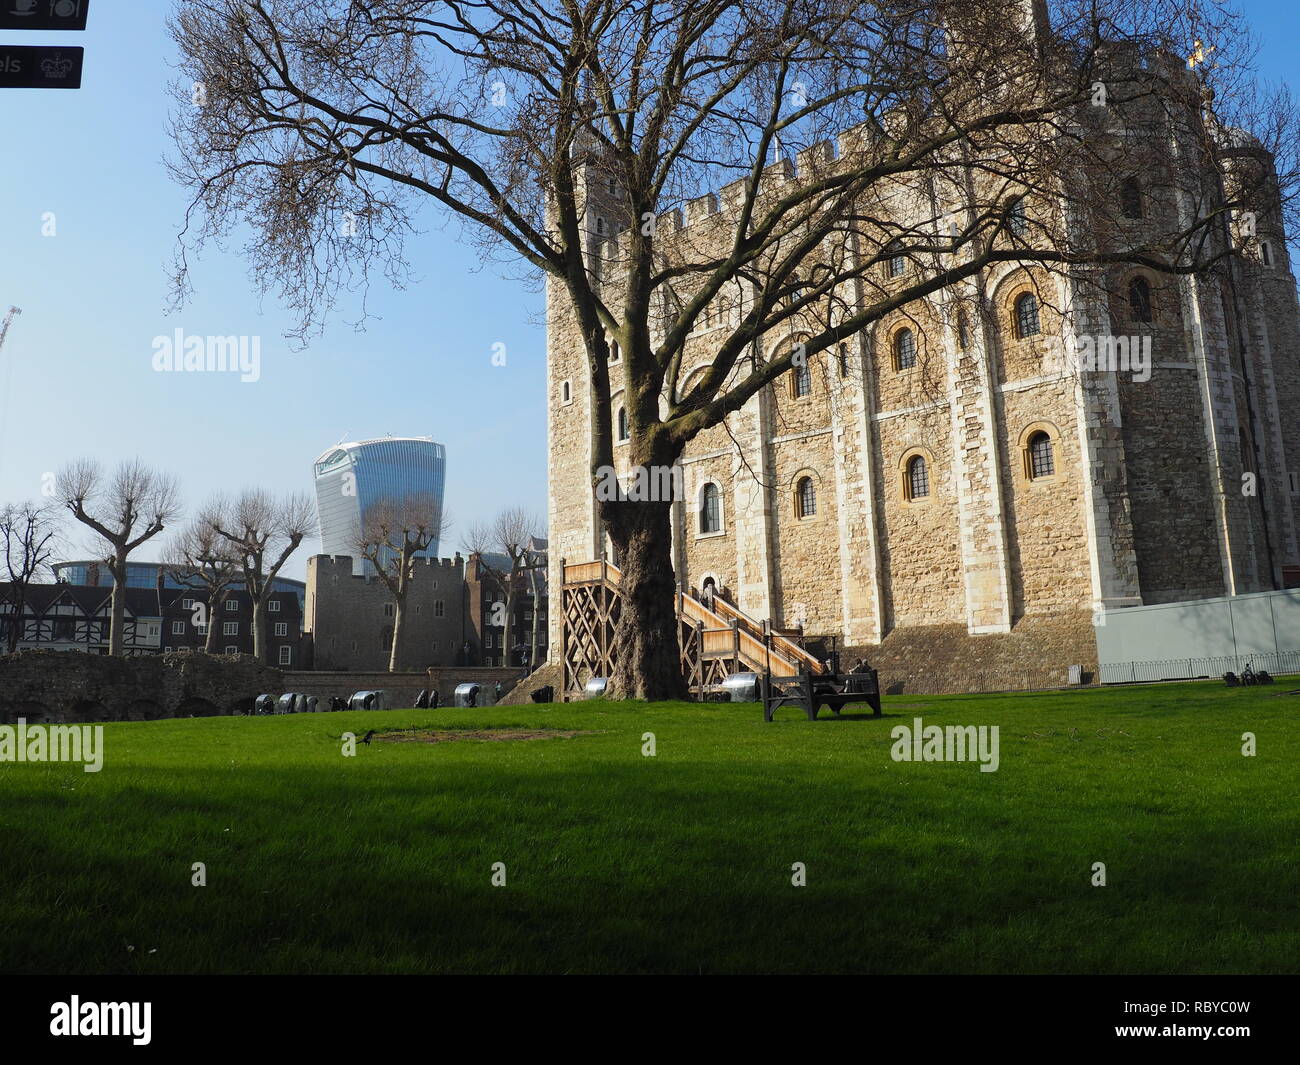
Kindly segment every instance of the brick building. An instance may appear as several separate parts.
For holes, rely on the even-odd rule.
[[[1069,665],[1097,665],[1095,626],[1109,610],[1279,588],[1300,576],[1300,307],[1277,202],[1260,202],[1254,234],[1223,228],[1225,268],[1199,276],[1120,268],[1100,286],[1012,261],[902,308],[749,399],[726,423],[696,435],[681,460],[682,491],[674,507],[674,569],[682,586],[712,585],[750,617],[827,635],[910,678],[911,688],[1013,687],[1064,683]],[[592,403],[586,351],[564,295],[548,291],[549,517],[552,585],[560,595],[561,565],[588,562],[611,550],[591,490]],[[1155,94],[1132,121],[1149,135],[1154,168],[1124,183],[1123,223],[1135,228],[1176,217],[1243,168],[1272,166],[1248,139],[1209,129],[1185,63],[1171,56],[1165,76],[1191,104],[1172,107]],[[695,258],[713,240],[723,258],[734,231],[726,188],[659,216],[656,246],[671,260],[673,240],[690,241]],[[617,188],[597,166],[585,181],[589,262],[602,281],[614,278],[623,205]],[[1093,336],[1151,341],[1150,376],[1080,369],[1074,354]],[[684,393],[711,360],[712,333],[745,312],[748,293],[739,285],[688,337],[680,390]],[[962,206],[934,183],[899,190],[887,206],[914,227],[951,216]],[[857,129],[768,168],[763,180],[775,188],[851,154]],[[628,475],[621,397],[615,364],[611,415],[619,476]],[[1065,216],[1058,222],[1065,243],[1095,240],[1097,220]],[[886,259],[874,295],[926,265]],[[1042,192],[1023,199],[1029,217],[1056,219],[1056,205]],[[550,624],[552,656],[560,654],[563,610],[555,609]],[[772,352],[799,339],[798,322],[767,341]],[[885,243],[864,228],[860,241]]]
[[[489,666],[536,666],[547,658],[548,616],[546,540],[533,537],[524,556],[527,568],[518,575],[508,649],[506,631],[507,592],[511,562],[506,556],[470,554],[465,562],[466,600],[471,623],[467,636],[470,647],[466,664]]]
[[[177,591],[168,589],[160,593],[162,613],[162,651],[202,650],[206,647],[208,623],[218,626],[217,643],[213,653],[253,655],[254,651],[253,613],[251,596],[242,589],[228,590],[207,624],[199,622],[204,612],[196,612],[196,606],[206,602],[202,592],[195,590]],[[301,666],[302,611],[296,591],[273,591],[266,602],[266,638],[268,649],[267,664],[294,669]]]

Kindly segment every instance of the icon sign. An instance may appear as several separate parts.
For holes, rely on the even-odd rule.
[[[86,26],[89,0],[0,0],[0,29],[61,30],[84,30]]]
[[[84,50],[80,47],[31,47],[0,44],[0,88],[80,88]],[[0,3],[8,3],[14,0],[0,0]]]

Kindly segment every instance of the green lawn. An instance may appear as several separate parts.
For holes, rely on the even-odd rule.
[[[1278,694],[1300,682],[1285,679],[1270,688],[1231,691],[1216,683],[1020,695],[886,698],[885,717],[807,722],[793,710],[766,726],[756,705],[609,704],[186,720],[106,725],[106,766],[96,775],[71,765],[0,764],[0,970],[11,972],[572,972],[611,971],[1132,972],[1293,972],[1300,969],[1300,726],[1300,697]],[[921,715],[927,724],[1000,725],[1002,766],[892,762],[890,729]],[[341,757],[344,730],[482,726],[598,730],[578,737],[505,742],[377,742]],[[191,887],[191,863],[206,862],[208,886]],[[1093,862],[1106,863],[1108,886],[1091,887]],[[1257,735],[1258,756],[1242,757],[1242,733]],[[806,864],[807,887],[791,886],[793,862]],[[657,756],[641,755],[644,731],[655,733]],[[506,864],[506,886],[490,884],[495,862]]]

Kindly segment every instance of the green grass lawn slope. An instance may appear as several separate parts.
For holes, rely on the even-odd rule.
[[[7,972],[1085,972],[1293,972],[1299,970],[1300,698],[1273,687],[1232,691],[1214,683],[1010,695],[886,697],[885,716],[808,722],[791,709],[766,726],[757,705],[604,703],[183,720],[105,725],[105,767],[96,775],[69,764],[0,763],[0,969]],[[890,730],[918,716],[927,724],[1000,726],[1000,770],[983,774],[976,763],[895,763]],[[508,728],[581,732],[568,738],[396,742],[379,738],[343,757],[344,731]],[[206,864],[207,886],[191,886],[193,863]],[[1257,756],[1242,756],[1244,732],[1256,735]],[[791,884],[794,862],[806,867],[806,887]],[[1106,887],[1092,886],[1096,862],[1105,863]],[[655,756],[644,756],[644,733],[654,733]],[[505,886],[493,886],[495,864],[504,864]]]

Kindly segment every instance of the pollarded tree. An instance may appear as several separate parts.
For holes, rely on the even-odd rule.
[[[28,587],[48,565],[59,545],[60,528],[57,511],[49,505],[28,501],[17,504],[6,504],[0,511],[0,551],[3,555],[4,573],[8,580],[11,610],[5,648],[8,653],[14,653],[22,634]]]
[[[275,580],[286,563],[315,525],[315,509],[309,497],[298,492],[278,499],[262,489],[248,489],[232,502],[216,499],[204,509],[204,519],[214,534],[222,539],[238,558],[242,578],[253,605],[254,654],[263,665],[270,663],[266,629],[266,605],[274,589]],[[210,617],[210,631],[217,623]]]
[[[107,552],[104,559],[114,580],[111,597],[109,655],[123,654],[126,576],[127,561],[135,550],[164,530],[180,514],[179,491],[174,478],[148,468],[138,459],[121,462],[110,478],[95,460],[83,459],[71,464],[57,475],[55,489],[58,498],[77,520],[92,530]]]
[[[523,508],[515,506],[504,509],[489,523],[476,525],[471,528],[464,544],[466,551],[480,555],[481,565],[491,573],[504,591],[503,616],[499,621],[494,618],[492,623],[502,625],[503,664],[509,664],[514,645],[514,619],[517,600],[535,569],[546,564],[532,547],[539,521]],[[500,553],[507,561],[505,568],[499,569],[482,560],[488,553]],[[536,655],[536,622],[540,600],[534,595],[534,632],[532,658]]]
[[[1264,210],[1288,208],[1295,183],[1296,116],[1288,100],[1250,87],[1243,31],[1215,0],[228,0],[187,0],[171,21],[188,80],[177,88],[175,176],[194,190],[195,241],[183,237],[176,283],[185,292],[187,250],[251,223],[247,254],[262,285],[277,285],[307,330],[320,326],[344,284],[375,266],[401,278],[404,240],[422,200],[460,217],[487,254],[519,263],[547,284],[549,305],[585,352],[592,425],[591,480],[601,522],[624,573],[615,692],[651,699],[680,695],[669,502],[661,493],[604,491],[616,466],[611,393],[622,387],[629,471],[655,485],[699,432],[720,424],[778,378],[912,304],[953,294],[978,310],[989,271],[1012,262],[1059,275],[1074,290],[1104,285],[1109,265],[1135,262],[1166,273],[1199,274],[1226,254],[1226,218],[1255,206],[1259,183],[1212,181],[1228,123],[1258,136],[1226,139],[1276,163],[1279,179]],[[1129,225],[1119,187],[1134,174],[1155,177],[1166,210]],[[711,329],[702,373],[690,338],[706,323]],[[682,206],[693,215],[687,228],[661,221]],[[1182,169],[1170,170],[1170,131],[1176,131]]]
[[[183,587],[201,592],[203,608],[194,615],[195,622],[205,627],[204,651],[209,654],[217,653],[218,642],[217,615],[233,583],[239,578],[241,571],[241,554],[214,528],[215,512],[201,514],[175,537],[169,545],[163,561],[168,573]]]
[[[372,564],[394,600],[394,620],[390,649],[389,672],[397,672],[404,667],[407,648],[403,639],[407,600],[417,556],[443,537],[450,526],[450,520],[443,512],[436,499],[426,493],[416,493],[397,499],[380,499],[366,508],[356,545],[362,556]]]

